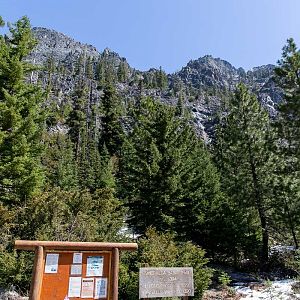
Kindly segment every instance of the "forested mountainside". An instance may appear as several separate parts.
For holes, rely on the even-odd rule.
[[[127,241],[137,237],[138,251],[122,257],[120,272],[120,299],[138,299],[138,269],[146,265],[156,267],[189,266],[194,268],[195,299],[200,299],[213,278],[214,270],[208,266],[208,262],[221,263],[239,268],[248,267],[255,271],[283,270],[285,274],[299,274],[298,251],[287,260],[273,255],[269,248],[279,244],[299,246],[300,222],[300,108],[300,53],[293,39],[288,40],[277,66],[261,66],[247,72],[235,68],[225,61],[207,56],[190,62],[178,72],[168,75],[160,68],[142,72],[133,68],[117,54],[107,49],[100,54],[94,47],[82,44],[62,34],[43,28],[32,29],[28,18],[24,17],[10,25],[0,19],[0,26],[7,26],[7,33],[0,36],[0,287],[14,286],[24,293],[28,292],[33,261],[30,255],[13,251],[14,239],[78,241]],[[226,281],[226,276],[221,272],[220,278]]]
[[[46,28],[33,28],[33,32],[38,41],[38,45],[30,56],[30,61],[41,66],[47,66],[43,74],[39,77],[45,88],[51,80],[52,94],[49,98],[58,104],[65,101],[68,96],[74,91],[79,80],[83,78],[89,79],[91,101],[98,102],[101,96],[101,87],[99,90],[99,79],[104,81],[105,76],[111,76],[117,85],[117,90],[124,102],[128,103],[141,96],[151,96],[165,103],[176,105],[179,95],[183,99],[183,104],[192,113],[195,125],[201,135],[207,138],[207,133],[212,133],[212,126],[215,122],[215,116],[219,111],[222,100],[235,90],[236,85],[240,82],[244,82],[257,96],[273,117],[276,113],[276,106],[282,96],[282,91],[274,83],[274,65],[258,66],[247,72],[241,68],[237,69],[225,61],[208,55],[196,60],[192,60],[178,72],[171,74],[166,74],[163,70],[154,68],[144,72],[132,68],[125,59],[107,48],[103,52],[99,52],[95,47],[78,42],[63,34]],[[36,75],[35,80],[39,79]]]

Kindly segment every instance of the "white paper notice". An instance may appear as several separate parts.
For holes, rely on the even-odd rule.
[[[71,275],[81,275],[82,273],[82,265],[80,265],[72,264],[71,267]]]
[[[57,273],[58,269],[58,264],[59,254],[55,254],[51,253],[52,254],[47,254],[46,257],[45,269],[45,273]]]
[[[69,286],[68,293],[68,297],[80,297],[81,293],[81,277],[70,277],[69,280]]]
[[[107,278],[96,278],[95,281],[95,294],[94,299],[107,298]]]
[[[103,272],[103,256],[88,256],[87,259],[87,265],[86,276],[102,276]]]
[[[73,264],[82,264],[82,253],[74,253],[73,256]]]
[[[81,298],[93,298],[94,290],[94,278],[82,278],[82,283]]]

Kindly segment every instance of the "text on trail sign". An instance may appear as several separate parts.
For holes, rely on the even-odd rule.
[[[194,296],[193,272],[193,268],[189,267],[185,267],[181,268],[140,268],[139,277],[139,299],[148,298],[165,297],[188,296]]]

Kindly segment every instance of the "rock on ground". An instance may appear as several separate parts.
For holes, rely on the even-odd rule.
[[[28,300],[28,297],[23,297],[19,295],[16,291],[8,291],[0,290],[0,300]]]

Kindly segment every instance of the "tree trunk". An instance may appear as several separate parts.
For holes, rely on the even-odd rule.
[[[253,185],[255,197],[256,208],[257,208],[260,220],[261,225],[262,237],[262,246],[260,258],[261,267],[264,268],[268,261],[268,248],[269,236],[268,231],[267,220],[264,207],[263,205],[263,201],[261,193],[260,188],[257,172],[253,157],[252,154],[251,147],[248,143],[249,158],[250,162]]]
[[[262,268],[268,261],[268,245],[269,237],[267,223],[265,212],[261,204],[262,203],[256,203],[259,205],[258,210],[261,224],[262,234],[262,243],[261,256],[261,260]]]
[[[295,244],[295,248],[298,249],[299,245],[298,247],[298,242],[295,231],[295,227],[290,214],[290,210],[288,205],[286,201],[285,202],[285,209],[288,217],[288,221],[289,225],[293,238],[294,244]]]

